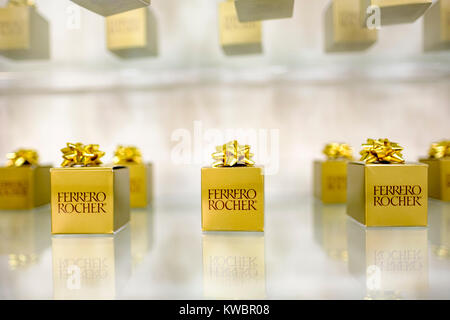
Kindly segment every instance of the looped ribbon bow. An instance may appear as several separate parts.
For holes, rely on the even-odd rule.
[[[27,149],[20,149],[15,152],[9,153],[8,152],[7,157],[8,161],[6,165],[9,167],[18,167],[30,165],[37,165],[39,157],[37,152],[35,150]]]
[[[448,157],[450,157],[450,140],[444,140],[439,142],[433,143],[432,144],[429,151],[429,158],[434,159],[440,159]]]
[[[217,161],[212,164],[212,167],[222,167],[245,166],[252,166],[256,163],[251,159],[254,155],[250,151],[250,145],[239,145],[237,141],[233,140],[221,146],[216,147],[217,152],[212,154],[212,158]]]
[[[9,0],[8,3],[8,7],[22,7],[24,6],[35,7],[36,5],[34,0]]]
[[[340,159],[347,159],[352,160],[353,158],[353,151],[351,147],[347,144],[341,143],[330,143],[325,146],[323,152],[327,157],[327,158],[331,160]]]
[[[128,164],[132,163],[136,164],[140,164],[144,161],[142,161],[142,156],[140,151],[137,147],[131,146],[118,146],[116,150],[114,155],[113,162],[115,164]]]
[[[401,153],[403,149],[398,143],[392,142],[387,139],[367,139],[367,143],[362,145],[364,149],[360,151],[361,157],[360,161],[364,161],[367,163],[404,163],[405,161]]]
[[[81,143],[67,143],[67,147],[60,150],[63,154],[63,158],[64,160],[61,165],[63,167],[84,166],[98,166],[103,163],[99,159],[105,155],[105,153],[99,150],[99,145],[95,144],[84,145]]]

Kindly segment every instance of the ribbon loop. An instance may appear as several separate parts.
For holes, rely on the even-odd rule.
[[[216,147],[217,152],[213,153],[212,157],[215,161],[212,165],[212,167],[222,167],[245,166],[252,166],[256,163],[251,159],[254,155],[250,151],[250,145],[239,145],[237,141],[233,140],[221,146]]]
[[[361,157],[360,161],[364,161],[367,163],[404,163],[405,161],[403,158],[401,151],[404,149],[398,143],[389,141],[388,139],[367,139],[367,143],[362,145],[364,149],[360,151]]]
[[[115,152],[113,160],[114,164],[140,164],[144,161],[142,161],[142,156],[140,151],[137,147],[133,146],[118,146]]]
[[[351,147],[347,144],[343,143],[330,143],[325,146],[323,152],[327,157],[330,160],[343,159],[347,159],[352,160],[353,158],[353,151]]]
[[[433,143],[432,144],[429,151],[429,158],[434,159],[440,159],[448,157],[450,157],[450,140],[444,140],[439,142]]]
[[[61,165],[63,167],[84,166],[98,166],[102,164],[100,158],[106,154],[99,150],[99,145],[95,144],[84,145],[81,143],[67,143],[67,147],[60,150],[63,154],[63,158],[64,160]]]
[[[8,160],[6,166],[11,167],[18,167],[30,165],[37,165],[38,163],[39,158],[38,154],[35,150],[29,149],[20,149],[15,152],[9,153],[6,156]]]

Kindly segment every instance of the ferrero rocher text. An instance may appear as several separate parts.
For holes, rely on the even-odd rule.
[[[249,210],[258,210],[255,206],[256,201],[257,193],[255,189],[208,189],[208,204],[209,210],[240,210],[244,211]]]
[[[106,213],[105,207],[106,203],[107,197],[105,192],[58,192],[57,196],[58,206],[58,213]]]

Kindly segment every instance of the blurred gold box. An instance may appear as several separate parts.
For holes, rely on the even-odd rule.
[[[235,5],[239,22],[245,22],[276,19],[289,18],[293,16],[294,0],[236,0]]]
[[[348,161],[342,160],[328,160],[324,161],[314,161],[314,196],[325,203],[345,203],[347,199],[346,185],[347,181],[347,167]]]
[[[262,26],[261,22],[239,22],[234,1],[227,1],[219,3],[219,24],[220,42],[223,50],[226,55],[234,55],[255,54],[262,53]]]
[[[49,59],[50,53],[49,22],[38,13],[34,7],[24,6],[12,7],[0,8],[0,54],[8,58],[17,60],[32,59]]]
[[[152,203],[153,199],[153,163],[139,164],[131,164],[121,164],[129,169],[130,183],[130,208],[146,208]]]
[[[347,244],[346,223],[348,218],[346,214],[346,206],[343,204],[324,204],[319,201],[314,201],[313,209],[314,215],[313,221],[314,225],[314,239],[331,259],[339,261],[347,261]]]
[[[365,50],[372,46],[377,40],[377,30],[370,30],[362,26],[360,12],[361,5],[360,0],[332,0],[325,13],[325,52],[361,51]]]
[[[428,165],[428,183],[429,197],[430,197],[445,201],[450,201],[450,159],[419,159],[420,162]]]
[[[54,299],[80,299],[84,300],[91,299],[115,299],[119,294],[126,283],[131,273],[130,232],[128,227],[113,235],[105,236],[52,236],[53,287]]]
[[[21,210],[30,209],[50,203],[50,166],[23,166],[21,167],[0,167],[0,210]]]
[[[202,231],[264,231],[264,176],[262,167],[220,167],[216,168],[208,167],[203,167],[201,171],[202,222]]]
[[[52,234],[112,234],[130,221],[130,181],[128,168],[120,166],[115,167],[81,167],[55,168],[51,169],[51,197],[52,219]]]
[[[411,23],[417,20],[421,16],[422,16],[432,3],[432,0],[361,0],[361,13],[365,21],[367,18],[367,8],[370,6],[378,6],[380,9],[380,20],[381,25],[389,25],[407,23]]]
[[[244,234],[235,233],[231,234],[204,234],[202,238],[203,252],[203,285],[205,298],[222,299],[263,299],[266,297],[265,264],[265,256],[264,235],[254,234]]]
[[[427,177],[428,165],[419,163],[389,164],[366,164],[362,162],[349,162],[347,172],[347,214],[354,219],[364,225],[369,226],[427,226],[428,184]]]
[[[425,51],[446,50],[450,50],[450,0],[438,0],[432,7],[425,12],[424,17],[424,47]]]
[[[91,11],[104,16],[109,16],[131,10],[149,6],[151,2],[150,0],[70,0],[73,2]]]
[[[428,232],[427,228],[367,228],[348,219],[347,226],[348,252],[348,264],[349,272],[363,283],[365,288],[364,299],[373,300],[423,299],[428,296],[429,281],[428,270],[428,244],[427,240]]]
[[[156,19],[152,11],[147,8],[141,8],[110,16],[106,18],[106,40],[108,50],[120,57],[125,58],[134,58],[158,55],[157,32],[157,26]]]

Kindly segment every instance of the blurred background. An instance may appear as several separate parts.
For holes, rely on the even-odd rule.
[[[418,157],[426,155],[431,142],[449,137],[450,103],[450,55],[448,50],[424,51],[424,17],[411,23],[382,26],[375,43],[365,50],[330,53],[325,50],[325,13],[332,0],[295,0],[291,18],[262,21],[261,53],[246,55],[226,55],[221,46],[219,27],[219,0],[154,0],[147,10],[153,22],[152,29],[156,50],[147,56],[137,58],[123,57],[107,49],[106,18],[67,0],[36,0],[36,10],[49,24],[49,59],[16,59],[0,54],[0,156],[19,148],[35,148],[40,152],[41,162],[59,165],[61,161],[60,149],[68,142],[98,143],[106,153],[105,162],[110,162],[117,144],[130,144],[140,147],[145,159],[155,163],[155,197],[181,203],[192,202],[199,205],[200,167],[211,163],[209,157],[215,146],[235,137],[251,144],[257,161],[269,168],[266,183],[267,198],[293,197],[311,193],[312,160],[324,157],[321,153],[325,143],[334,141],[350,143],[357,154],[366,138],[389,138],[405,147],[404,154],[407,161],[416,161]]]

